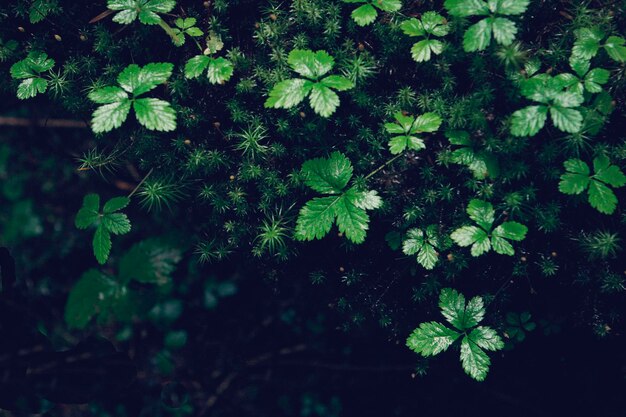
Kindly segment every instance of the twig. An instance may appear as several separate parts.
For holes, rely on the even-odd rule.
[[[33,126],[55,128],[88,128],[89,124],[83,121],[66,119],[34,119],[15,117],[10,117],[0,116],[0,126],[25,127],[31,127]]]

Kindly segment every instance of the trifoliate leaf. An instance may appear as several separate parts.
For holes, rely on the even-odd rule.
[[[486,353],[475,343],[471,339],[469,336],[465,336],[462,340],[460,357],[463,368],[468,375],[478,381],[482,381],[485,379],[489,369],[490,364],[490,360]]]
[[[316,113],[323,117],[328,117],[334,113],[340,102],[338,95],[329,88],[320,83],[314,83],[312,87],[309,98],[311,106]]]
[[[31,51],[26,58],[13,64],[10,69],[11,76],[16,79],[23,79],[37,76],[42,72],[50,70],[54,66],[55,62],[54,60],[48,57],[46,53],[39,51]]]
[[[17,91],[17,99],[26,99],[34,97],[39,93],[43,93],[47,90],[48,84],[47,80],[37,77],[24,79],[19,85]]]
[[[624,38],[616,36],[610,36],[605,42],[604,47],[608,55],[614,60],[618,62],[626,62],[626,41]]]
[[[312,89],[313,83],[310,81],[302,79],[288,79],[280,82],[273,87],[269,94],[269,96],[264,105],[267,108],[291,108],[302,102]]]
[[[486,49],[489,45],[491,41],[492,25],[488,17],[471,26],[467,29],[464,35],[463,44],[464,50],[467,52],[477,51]]]
[[[102,225],[112,234],[119,235],[128,233],[131,229],[131,224],[126,214],[120,213],[111,213],[109,214],[105,214],[102,218]]]
[[[332,196],[328,197],[317,197],[307,202],[304,207],[300,210],[296,225],[295,236],[297,240],[306,240],[321,239],[330,231],[335,219],[335,211],[334,207],[340,199],[340,196]]]
[[[109,200],[104,204],[103,209],[103,214],[109,214],[122,209],[126,207],[130,203],[130,199],[127,197],[114,197]]]
[[[447,327],[440,323],[434,322],[428,322],[420,324],[407,339],[406,344],[411,350],[426,357],[436,355],[444,351],[459,338],[461,334]]]
[[[559,191],[566,194],[579,194],[586,190],[589,184],[590,179],[589,178],[590,170],[588,165],[583,161],[579,159],[570,159],[565,162],[564,165],[567,172],[561,176],[561,180],[559,183]]]
[[[331,154],[328,159],[322,158],[318,158],[309,160],[304,163],[301,171],[306,185],[321,193],[330,194],[337,194],[341,193],[351,179],[353,172],[351,161],[341,153],[336,151]]]
[[[407,255],[413,255],[417,254],[417,262],[428,270],[433,269],[438,259],[438,254],[434,245],[437,239],[429,237],[420,229],[411,229],[407,232],[407,236],[402,245],[403,253]]]
[[[354,10],[351,14],[352,19],[360,26],[365,26],[370,24],[374,22],[378,14],[376,10],[372,5],[368,3],[361,6]]]
[[[487,232],[480,228],[475,226],[464,226],[457,229],[451,234],[451,238],[460,246],[464,247],[472,245],[471,252],[472,256],[478,256],[490,250],[491,246]]]
[[[96,194],[88,194],[84,196],[82,206],[78,212],[75,219],[75,226],[79,229],[85,229],[97,221],[99,219],[100,197]]]
[[[99,107],[94,111],[91,122],[91,126],[94,133],[104,133],[120,127],[127,118],[131,107],[131,102],[128,98],[123,100],[109,104],[103,105]]]
[[[466,17],[476,15],[488,15],[490,11],[487,5],[484,1],[480,0],[445,0],[444,6],[448,11],[450,15],[457,17]]]
[[[422,26],[425,33],[440,37],[449,34],[449,27],[445,18],[439,14],[433,11],[428,11],[422,14],[420,21]]]
[[[562,107],[557,105],[550,107],[550,114],[552,122],[559,130],[570,133],[576,133],[580,131],[582,127],[583,118],[581,113],[575,109]]]
[[[544,126],[547,118],[548,108],[547,106],[528,106],[513,113],[511,121],[511,134],[515,136],[533,136],[539,132]]]
[[[148,129],[159,131],[172,131],[176,129],[176,113],[169,103],[163,100],[152,98],[140,98],[142,99],[137,99],[133,102],[133,106],[138,122]]]
[[[104,264],[108,258],[112,245],[111,241],[110,234],[107,228],[101,223],[97,228],[94,236],[92,244],[95,256],[97,260],[100,264]]]
[[[84,273],[71,290],[65,307],[64,318],[69,327],[81,329],[85,327],[91,319],[100,311],[109,304],[116,291],[117,285],[112,279],[105,275],[94,269],[90,269]]]
[[[497,43],[501,44],[506,46],[511,44],[515,38],[517,32],[517,28],[514,22],[506,18],[498,17],[492,19],[492,24],[493,36]]]

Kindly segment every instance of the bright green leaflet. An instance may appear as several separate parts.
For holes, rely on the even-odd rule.
[[[592,207],[602,213],[610,215],[615,211],[618,201],[616,196],[611,188],[619,188],[626,185],[626,176],[617,165],[611,165],[609,158],[603,154],[593,159],[594,174],[591,176],[589,166],[583,161],[579,159],[570,159],[564,162],[564,166],[567,172],[560,176],[559,189],[562,193],[572,195],[580,194],[587,190],[588,196],[588,200]]]
[[[65,308],[65,321],[71,327],[80,329],[85,328],[92,318],[96,316],[105,320],[111,315],[119,320],[128,321],[139,311],[147,312],[153,297],[135,290],[128,285],[133,280],[145,284],[163,285],[169,282],[177,264],[181,259],[181,251],[177,248],[158,239],[148,239],[132,246],[121,259],[116,277],[105,274],[95,269],[91,269],[85,272],[71,290]]]
[[[176,27],[172,30],[177,37],[171,39],[176,46],[183,46],[186,40],[186,36],[195,37],[199,37],[204,35],[204,32],[196,26],[197,20],[196,18],[191,17],[189,18],[177,18],[174,23]]]
[[[17,89],[17,97],[20,99],[26,99],[34,97],[40,93],[44,93],[48,87],[48,80],[42,77],[41,73],[49,71],[54,66],[55,61],[48,57],[46,53],[39,51],[31,51],[26,58],[13,64],[10,69],[11,78],[22,80]]]
[[[288,57],[288,62],[292,70],[305,78],[294,78],[281,81],[272,88],[265,103],[265,108],[290,108],[296,106],[308,96],[314,112],[325,118],[331,116],[336,110],[340,103],[339,97],[334,90],[343,91],[353,88],[354,84],[347,77],[336,75],[326,75],[334,66],[334,58],[324,51],[301,50],[297,49],[291,51]]]
[[[506,16],[522,15],[526,10],[531,0],[508,0],[502,1],[490,0],[486,1],[480,0],[446,0],[444,6],[452,16],[459,17],[485,16],[485,18],[470,26],[466,31],[464,35],[463,46],[465,51],[469,52],[485,50],[490,44],[492,37],[498,44],[506,46],[512,44],[518,30],[516,24]]]
[[[464,295],[451,288],[445,288],[440,292],[439,306],[443,316],[455,328],[452,329],[441,323],[435,322],[425,322],[415,329],[407,339],[406,344],[413,351],[425,357],[434,356],[446,350],[459,339],[461,339],[461,349],[460,358],[463,368],[468,375],[478,381],[484,381],[488,372],[491,361],[484,350],[494,351],[501,350],[505,345],[497,332],[489,327],[477,325],[482,321],[485,314],[484,304],[481,297],[474,297],[466,304]]]
[[[320,239],[328,233],[335,222],[340,232],[344,234],[346,238],[354,243],[362,243],[365,239],[366,233],[369,227],[369,217],[366,211],[378,208],[382,205],[382,200],[374,190],[367,191],[359,190],[354,187],[346,188],[352,176],[353,169],[349,159],[339,152],[333,152],[329,158],[318,158],[306,161],[303,165],[301,170],[305,184],[315,191],[327,195],[312,199],[300,210],[296,225],[295,236],[297,240],[307,240]]]
[[[521,85],[521,92],[523,96],[538,103],[519,110],[513,113],[511,121],[511,133],[515,136],[534,136],[544,127],[549,114],[554,126],[563,132],[576,133],[582,129],[583,123],[582,113],[577,109],[584,101],[583,95],[573,91],[563,91],[568,85],[568,81],[562,77],[552,77],[547,74],[540,74],[523,81]]]
[[[443,249],[444,245],[439,235],[436,225],[430,225],[423,231],[420,229],[411,229],[406,232],[406,237],[402,243],[402,250],[405,255],[415,255],[418,263],[428,270],[432,270],[438,261],[439,254],[437,249]]]
[[[513,247],[509,241],[520,241],[525,238],[527,231],[527,227],[519,223],[511,221],[503,222],[494,229],[493,226],[495,219],[495,211],[491,203],[482,200],[474,199],[468,204],[467,211],[468,216],[477,224],[470,226],[463,226],[455,230],[451,235],[452,240],[460,246],[464,247],[471,246],[471,254],[476,257],[488,252],[492,249],[497,253],[512,256],[515,252]]]
[[[176,113],[169,102],[154,98],[140,98],[141,95],[152,90],[161,84],[165,83],[172,74],[173,67],[172,63],[151,63],[141,67],[135,64],[130,65],[120,73],[117,79],[119,86],[109,86],[93,90],[88,96],[91,101],[102,105],[94,111],[92,118],[92,130],[96,133],[107,132],[120,127],[127,118],[132,106],[138,122],[149,130],[164,131],[172,131],[176,129]]]
[[[86,229],[92,226],[96,227],[92,243],[94,255],[100,264],[104,264],[108,259],[112,244],[111,239],[111,234],[120,235],[130,232],[131,228],[131,224],[126,214],[117,212],[129,205],[130,199],[126,197],[115,197],[107,201],[104,205],[101,212],[100,207],[100,197],[96,194],[89,194],[84,197],[82,206],[77,213],[75,220],[75,226],[79,229]]]
[[[418,151],[427,147],[422,139],[414,135],[427,132],[434,132],[438,130],[443,120],[437,115],[433,113],[426,113],[417,117],[405,116],[403,113],[399,112],[394,115],[397,123],[386,123],[384,126],[387,133],[396,135],[391,138],[388,145],[391,153],[395,155],[399,154],[408,149]]]
[[[365,26],[373,23],[378,15],[377,9],[387,12],[395,12],[400,10],[402,6],[401,0],[342,0],[346,3],[358,3],[362,5],[355,9],[351,14],[352,19],[360,26]]]
[[[484,179],[488,177],[495,178],[499,176],[500,170],[498,160],[494,155],[482,150],[477,150],[474,143],[471,139],[469,133],[464,131],[447,131],[445,134],[451,144],[459,147],[452,151],[452,162],[457,164],[464,165],[470,170],[475,178],[480,179]]]
[[[444,17],[433,11],[429,11],[424,13],[420,19],[412,18],[403,22],[400,26],[404,33],[410,36],[424,38],[413,45],[411,52],[413,59],[417,62],[424,62],[430,60],[432,54],[441,54],[444,48],[444,43],[437,39],[433,39],[433,37],[443,37],[449,33],[449,27]]]

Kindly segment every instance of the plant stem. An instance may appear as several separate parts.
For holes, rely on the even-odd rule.
[[[171,26],[170,26],[161,18],[158,23],[161,28],[171,37],[175,44],[178,44],[179,40],[178,35],[175,34]]]
[[[151,168],[150,170],[139,183],[131,192],[128,196],[128,198],[131,198],[134,194],[145,181],[151,174],[153,172],[154,168]]]
[[[370,173],[365,177],[366,181],[368,179],[389,165],[402,156],[402,154],[399,154],[389,160],[380,166]]]

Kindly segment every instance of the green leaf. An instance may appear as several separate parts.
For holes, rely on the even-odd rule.
[[[602,86],[608,82],[610,76],[610,72],[608,70],[600,68],[594,68],[585,75],[584,82],[585,89],[591,93],[598,93],[602,91]]]
[[[583,118],[581,113],[578,110],[555,105],[550,107],[550,115],[553,123],[559,130],[570,133],[576,133],[580,131],[582,127]]]
[[[47,90],[48,84],[47,80],[42,78],[37,77],[33,78],[29,78],[22,81],[19,85],[17,91],[17,99],[26,99],[34,97],[39,93],[43,93]]]
[[[491,246],[487,232],[480,228],[475,226],[464,226],[457,229],[450,235],[454,242],[463,247],[472,245],[471,254],[476,257],[490,250]]]
[[[501,350],[504,346],[504,343],[501,338],[496,331],[488,327],[479,326],[472,330],[472,331],[469,335],[470,340],[474,342],[477,346],[483,349],[493,351]]]
[[[425,236],[423,231],[419,229],[411,229],[407,231],[407,237],[402,243],[402,250],[405,255],[415,255],[421,250],[425,243]]]
[[[465,336],[462,340],[461,345],[461,352],[460,357],[463,368],[468,375],[478,381],[482,381],[485,379],[489,369],[490,364],[490,360],[486,353],[475,343],[471,339],[469,336]]]
[[[196,25],[197,21],[197,19],[192,17],[188,18],[177,18],[174,23],[177,27],[184,30],[187,29],[191,28]]]
[[[604,47],[608,55],[614,60],[618,62],[626,62],[626,41],[624,38],[616,36],[611,36],[605,41]]]
[[[351,241],[358,244],[364,242],[369,225],[369,217],[364,209],[357,206],[357,197],[352,190],[348,190],[337,202],[334,207],[338,229],[342,233]]]
[[[136,96],[140,95],[152,90],[161,84],[165,83],[171,75],[173,70],[173,64],[169,63],[149,63],[141,68],[137,74],[137,79],[134,78],[135,71],[131,71],[131,77],[128,84],[123,83],[120,79],[124,80],[123,71],[118,81],[122,87],[126,89],[125,85],[128,87],[132,86],[132,90],[128,93],[132,93]]]
[[[604,155],[600,155],[593,160],[594,169],[594,174],[593,178],[601,181],[616,188],[626,185],[626,176],[617,165],[610,165],[610,159]]]
[[[465,307],[461,322],[462,324],[462,329],[467,329],[471,328],[475,326],[483,320],[485,314],[485,310],[484,303],[482,297],[472,297]]]
[[[106,214],[102,217],[102,225],[111,233],[117,235],[121,235],[130,232],[131,228],[131,224],[126,214],[120,213],[112,213]]]
[[[434,322],[421,323],[412,333],[407,339],[406,344],[413,351],[426,357],[436,355],[444,351],[462,335],[440,323]]]
[[[124,24],[131,24],[138,16],[141,23],[150,25],[157,24],[162,20],[157,13],[168,13],[174,8],[176,4],[175,0],[109,0],[107,6],[110,10],[119,11],[112,20],[117,23]]]
[[[397,136],[390,139],[389,144],[389,148],[391,153],[395,155],[402,153],[405,149],[418,150],[425,149],[426,146],[423,140],[414,136]]]
[[[375,190],[363,191],[357,191],[351,189],[346,192],[347,195],[351,195],[353,199],[354,203],[357,207],[362,209],[369,210],[376,209],[381,207],[383,203],[382,199]]]
[[[492,24],[493,36],[497,43],[504,45],[510,45],[513,41],[517,33],[517,28],[514,22],[506,18],[497,17],[492,20]]]
[[[126,207],[130,202],[130,198],[121,196],[123,197],[116,197],[112,198],[105,203],[103,209],[103,213],[109,214],[122,209]]]
[[[269,94],[269,96],[264,105],[267,108],[290,108],[295,106],[302,102],[312,89],[313,83],[307,80],[301,79],[288,79],[280,82],[273,87]]]
[[[588,200],[592,207],[605,214],[612,214],[615,210],[618,202],[617,198],[611,189],[599,181],[590,181],[589,186],[589,191]]]
[[[97,108],[94,112],[92,118],[91,125],[93,132],[98,133],[107,132],[120,127],[127,118],[131,107],[131,102],[128,98],[121,101],[103,105]]]
[[[402,5],[401,1],[399,0],[375,0],[371,3],[380,9],[387,12],[395,12],[401,9]]]
[[[465,296],[452,288],[445,288],[441,290],[438,304],[442,314],[448,322],[461,331],[465,330],[464,324],[465,308]]]
[[[471,26],[467,29],[464,35],[463,45],[465,52],[470,52],[483,50],[487,48],[491,42],[492,26],[490,19],[486,18]]]
[[[368,3],[361,6],[354,10],[351,14],[352,19],[360,26],[365,26],[370,24],[374,22],[378,14],[377,10],[370,4]]]
[[[90,269],[84,273],[71,290],[65,307],[64,318],[69,327],[83,329],[94,316],[101,311],[108,305],[116,290],[116,283],[105,275],[94,269]]]
[[[564,91],[566,92],[561,92],[554,96],[554,101],[555,106],[567,108],[578,107],[583,103],[584,100],[583,95],[568,91]]]
[[[582,28],[575,31],[576,40],[572,50],[572,55],[578,58],[589,60],[597,54],[600,47],[600,42],[604,36],[603,32],[595,28]]]
[[[330,194],[337,194],[341,193],[351,179],[353,172],[352,164],[348,158],[340,152],[334,151],[327,159],[323,158],[318,158],[309,160],[304,163],[301,171],[306,185],[321,193]]]
[[[182,258],[182,254],[179,249],[158,239],[148,239],[133,245],[129,251],[121,258],[119,270],[120,278],[123,282],[128,282],[132,280],[145,283],[151,283],[161,285],[170,281],[171,275],[175,270],[177,265]]]
[[[480,0],[445,0],[444,6],[448,11],[450,15],[457,17],[466,17],[476,15],[488,15],[490,11],[487,5],[484,1]]]
[[[495,219],[495,212],[491,203],[482,200],[476,199],[472,199],[469,203],[466,210],[469,217],[477,223],[481,227],[486,231],[490,231],[492,226]]]
[[[94,254],[97,260],[100,264],[104,264],[107,260],[112,246],[110,234],[106,227],[101,223],[97,228],[92,242]]]
[[[98,194],[86,194],[83,199],[83,203],[76,216],[75,221],[75,226],[79,229],[85,229],[87,228],[98,220],[99,216],[100,199]]]
[[[421,23],[425,32],[439,37],[447,35],[449,32],[449,26],[448,26],[445,18],[439,14],[433,11],[428,11],[422,14]]]
[[[163,100],[152,98],[140,98],[142,99],[137,99],[133,102],[133,106],[138,122],[148,129],[160,131],[172,131],[176,129],[176,113],[169,103]]]
[[[330,71],[334,65],[334,58],[326,52],[322,50],[315,52],[308,50],[302,50],[296,49],[291,51],[288,57],[288,62],[294,71],[305,77],[312,79],[317,79]]]
[[[297,240],[311,240],[323,238],[330,230],[334,222],[335,216],[335,211],[334,207],[340,199],[340,196],[330,196],[328,197],[321,197],[315,198],[307,202],[300,211],[296,225],[295,236]]]
[[[501,224],[493,230],[492,235],[506,239],[517,241],[520,241],[524,239],[528,230],[526,226],[517,222],[512,221],[508,221]]]
[[[323,117],[328,117],[333,114],[340,103],[338,95],[329,88],[320,83],[313,84],[309,98],[311,106],[316,113]]]
[[[495,11],[500,14],[511,15],[519,15],[525,13],[531,0],[490,0],[490,4],[495,2]]]
[[[184,70],[186,78],[196,78],[200,76],[209,65],[211,58],[207,56],[203,55],[197,55],[187,61],[186,65]]]
[[[215,84],[223,84],[230,79],[233,73],[234,69],[233,64],[228,60],[221,57],[209,60],[207,75],[210,83]]]
[[[411,55],[413,59],[417,62],[423,62],[431,60],[431,52],[437,55],[442,53],[444,45],[441,41],[434,39],[429,40],[425,39],[414,44],[411,50]]]
[[[528,106],[513,113],[511,121],[511,134],[515,136],[533,136],[539,132],[544,126],[547,118],[548,108],[547,106]]]
[[[26,58],[13,64],[10,69],[11,76],[16,79],[22,79],[35,77],[42,72],[50,70],[54,66],[55,62],[54,60],[48,57],[46,53],[39,51],[30,51]]]
[[[92,101],[99,104],[108,104],[123,101],[128,98],[128,93],[121,88],[116,86],[108,86],[94,90],[88,94],[88,98]]]
[[[426,243],[418,253],[417,258],[418,263],[428,270],[432,270],[435,266],[439,256],[435,248],[431,244]]]
[[[342,76],[335,75],[331,75],[321,79],[320,83],[327,87],[332,88],[338,91],[344,91],[350,89],[354,87],[354,83],[347,78]]]
[[[559,184],[559,191],[565,194],[579,194],[586,190],[589,184],[590,179],[589,178],[590,170],[588,165],[583,161],[579,159],[570,159],[564,162],[564,167],[568,172],[562,175]]]
[[[425,36],[426,32],[423,25],[421,21],[415,18],[411,18],[400,23],[400,27],[405,34],[411,36]]]

